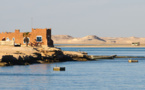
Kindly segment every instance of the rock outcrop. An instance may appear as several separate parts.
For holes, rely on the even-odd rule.
[[[60,50],[62,49],[51,47],[52,48],[48,47],[44,48],[40,47],[34,47],[36,48],[30,47],[6,47],[0,50],[1,53],[0,56],[0,66],[4,66],[17,65],[27,65],[35,63],[43,63],[56,62],[73,61],[86,61],[90,59],[92,59],[88,57],[87,53],[83,52],[78,52],[64,51]],[[6,51],[4,53],[4,50],[8,50]],[[14,51],[9,51],[9,50],[13,50]],[[3,50],[3,54],[2,52]]]

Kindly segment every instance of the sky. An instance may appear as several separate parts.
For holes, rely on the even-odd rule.
[[[89,35],[95,35],[101,37],[133,37],[131,36],[138,37],[145,37],[145,0],[0,0],[0,32],[14,32],[16,28],[17,29],[20,29],[21,32],[31,32],[31,28],[51,28],[52,30],[52,35],[69,35],[75,37],[83,37]]]

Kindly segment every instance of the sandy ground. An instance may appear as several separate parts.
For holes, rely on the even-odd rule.
[[[34,48],[30,46],[26,47],[27,46],[23,45],[21,47],[7,46],[0,46],[0,55],[4,54],[3,55],[18,53],[22,53],[26,55],[29,55],[34,53],[38,53],[38,51],[36,50],[43,50],[41,49],[49,51],[58,50],[59,50],[59,49],[51,47],[34,47]],[[36,48],[37,48],[38,49],[36,49]]]
[[[29,55],[30,54],[36,52],[36,50],[35,50],[31,47],[22,46],[22,47],[6,46],[0,46],[0,54],[11,54],[19,52],[21,52]]]

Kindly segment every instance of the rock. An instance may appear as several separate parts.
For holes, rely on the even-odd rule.
[[[7,66],[9,64],[5,62],[0,62],[0,66]]]
[[[1,49],[0,52],[0,66],[17,65],[27,65],[35,63],[42,63],[57,62],[70,61],[74,60],[81,61],[85,61],[89,59],[87,56],[87,53],[83,52],[84,53],[80,52],[64,51],[60,50],[62,49],[56,48],[49,48],[51,47],[43,48],[31,48],[29,47],[27,48],[16,47],[11,49],[12,48]],[[7,50],[8,50],[10,49],[12,50],[8,52]],[[1,51],[2,49],[2,53]]]

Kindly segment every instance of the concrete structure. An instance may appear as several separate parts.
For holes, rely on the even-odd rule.
[[[32,43],[36,41],[37,42],[41,42],[43,46],[46,46],[53,47],[53,40],[51,38],[51,29],[46,29],[48,28],[42,29],[37,29],[39,28],[35,29],[32,28],[32,32],[26,32],[30,35],[28,36],[29,40],[29,43]],[[4,32],[0,33],[0,40],[3,41],[13,41],[17,44],[25,45],[24,39],[25,39],[24,33],[27,33],[25,32],[20,32],[20,30],[16,29],[15,32],[8,32],[2,33]]]

